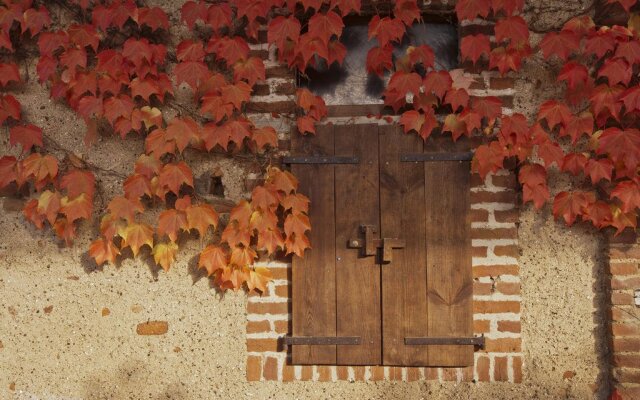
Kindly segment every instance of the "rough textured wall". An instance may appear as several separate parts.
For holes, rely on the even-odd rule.
[[[127,260],[119,266],[93,270],[84,253],[95,232],[86,227],[74,248],[60,248],[49,233],[37,231],[22,220],[16,200],[3,198],[0,226],[0,399],[192,398],[239,398],[431,398],[466,399],[591,398],[593,385],[609,373],[601,360],[608,350],[599,333],[602,282],[595,279],[602,266],[600,239],[591,231],[578,228],[567,229],[553,222],[548,210],[538,214],[524,207],[518,234],[521,247],[522,317],[524,363],[523,384],[492,383],[472,384],[417,382],[333,383],[299,382],[293,383],[247,382],[245,375],[246,294],[240,293],[217,294],[194,270],[197,240],[181,250],[178,263],[166,274],[140,261]],[[48,100],[48,92],[31,81],[17,97],[27,108],[26,118],[37,124],[63,146],[80,153],[96,165],[114,172],[102,175],[105,199],[120,191],[121,178],[130,172],[135,155],[142,151],[143,141],[106,138],[90,150],[82,149],[83,126],[66,107]],[[534,61],[527,63],[517,82],[516,111],[528,113],[556,88],[549,65]],[[537,31],[557,27],[567,18],[589,7],[590,1],[573,1],[528,1],[528,17]],[[227,196],[235,200],[242,194],[244,177],[252,165],[231,166],[228,161],[212,160],[203,170],[222,163]],[[161,336],[137,336],[136,325],[149,320],[168,321],[168,332]],[[172,22],[178,24],[178,4],[160,4],[173,11]],[[0,152],[7,152],[7,134],[0,136]],[[558,180],[554,186],[558,189],[570,183]],[[35,76],[34,64],[29,66],[29,76]],[[176,33],[184,33],[184,28],[174,28]],[[600,395],[607,387],[600,384]]]

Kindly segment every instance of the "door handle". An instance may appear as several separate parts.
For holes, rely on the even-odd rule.
[[[389,263],[393,261],[392,254],[394,248],[405,248],[405,242],[403,239],[395,238],[374,238],[375,233],[377,233],[377,228],[372,225],[361,225],[360,228],[363,238],[355,238],[349,240],[349,248],[361,249],[362,255],[365,256],[375,256],[379,247],[381,250],[382,263]]]

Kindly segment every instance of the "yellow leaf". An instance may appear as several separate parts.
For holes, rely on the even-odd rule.
[[[170,268],[171,264],[175,261],[175,257],[178,250],[178,245],[173,242],[167,243],[157,243],[153,249],[152,253],[154,257],[154,261],[159,265],[166,271]]]

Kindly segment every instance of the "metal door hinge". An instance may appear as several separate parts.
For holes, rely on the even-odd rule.
[[[473,345],[483,349],[485,345],[485,340],[484,335],[477,337],[405,337],[404,341],[406,345]]]

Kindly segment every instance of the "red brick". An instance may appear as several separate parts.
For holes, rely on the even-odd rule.
[[[246,344],[247,342],[247,351],[250,352],[278,351],[278,345],[276,339],[247,339]]]
[[[289,321],[274,321],[274,325],[276,333],[287,333],[290,331],[289,326]]]
[[[270,67],[266,69],[266,77],[267,79],[272,78],[289,78],[293,79],[295,77],[294,72],[285,66],[273,66],[275,67]]]
[[[472,367],[467,367],[461,368],[462,374],[462,382],[472,382],[472,381],[474,377],[473,371],[474,373],[474,367],[470,366]]]
[[[263,113],[291,113],[295,111],[296,106],[295,102],[287,100],[282,101],[262,102],[257,102],[251,101],[246,104],[246,112]]]
[[[361,366],[355,366],[354,368],[353,366],[354,372],[354,379],[357,381],[364,381],[365,371],[365,367]]]
[[[611,281],[611,288],[615,290],[618,289],[634,289],[640,287],[640,276],[636,277],[628,278],[624,279],[614,278]]]
[[[270,89],[268,84],[255,84],[253,88],[252,96],[265,96],[270,94]]]
[[[640,259],[640,246],[624,246],[622,247],[612,247],[609,252],[610,256],[610,259]]]
[[[640,383],[640,369],[616,369],[614,376],[615,376],[617,382],[624,383]]]
[[[486,89],[486,86],[484,80],[481,76],[475,76],[473,81],[470,87],[470,89],[475,90],[482,90]]]
[[[439,379],[438,372],[439,369],[434,367],[430,368],[425,368],[425,378],[428,380],[437,380]]]
[[[487,222],[489,218],[489,211],[485,209],[473,209],[470,211],[471,217],[471,222]]]
[[[490,265],[488,266],[474,266],[472,270],[473,270],[473,278],[484,277],[497,277],[501,275],[518,275],[519,271],[519,265]]]
[[[638,263],[610,263],[610,271],[612,275],[630,275],[639,273]]]
[[[638,385],[632,387],[627,385],[625,385],[618,388],[619,393],[623,396],[623,400],[635,400],[640,399],[640,386]]]
[[[640,335],[640,325],[622,324],[612,324],[612,332],[614,336],[635,336]]]
[[[317,369],[318,369],[319,377],[319,381],[324,382],[328,382],[332,380],[331,366],[318,366]]]
[[[476,246],[472,247],[472,257],[487,257],[488,253],[488,247],[485,246],[475,247]]]
[[[288,314],[289,310],[289,305],[287,302],[273,303],[263,303],[249,302],[247,306],[247,312],[251,314]]]
[[[259,356],[248,356],[246,366],[246,379],[249,381],[259,381],[262,376],[262,358]]]
[[[473,304],[474,313],[520,313],[520,302],[514,301],[474,301]]]
[[[634,303],[634,296],[629,293],[625,293],[615,292],[611,294],[611,300],[612,304],[617,305],[633,305]]]
[[[273,279],[282,280],[290,280],[291,276],[291,269],[289,268],[271,268],[270,271],[272,275]]]
[[[271,330],[269,321],[249,321],[247,325],[247,333],[260,333],[272,331]]]
[[[614,352],[640,352],[640,338],[614,338],[613,343],[613,348]]]
[[[505,332],[521,333],[521,322],[519,321],[498,321],[498,331]]]
[[[621,308],[616,307],[616,308],[611,309],[611,316],[613,321],[620,321],[618,322],[627,321],[637,321],[638,318],[640,318],[640,312],[636,311],[635,307],[631,308],[627,307]]]
[[[518,246],[516,245],[506,245],[504,246],[495,246],[494,249],[494,254],[497,256],[504,256],[518,258],[520,255],[520,251]]]
[[[521,288],[520,283],[510,282],[497,282],[496,285],[496,290],[501,293],[507,295],[519,295],[521,291]]]
[[[338,366],[337,369],[337,379],[342,381],[346,381],[348,378],[348,367],[344,366]]]
[[[476,369],[478,376],[478,381],[483,382],[487,382],[491,379],[489,378],[490,366],[490,361],[488,357],[479,357],[477,360],[476,365]]]
[[[402,368],[400,367],[390,367],[389,370],[389,379],[393,381],[401,381],[402,379]]]
[[[278,360],[274,357],[267,357],[264,365],[263,372],[263,376],[265,380],[273,381],[278,380]]]
[[[510,89],[514,87],[514,80],[513,78],[505,77],[491,77],[490,80],[490,86],[489,84],[490,89],[499,90]]]
[[[285,365],[283,368],[283,381],[285,382],[289,382],[295,380],[295,366]]]
[[[471,203],[507,203],[511,204],[515,202],[515,192],[510,190],[505,190],[503,191],[495,192],[483,191],[471,192],[470,197]]]
[[[491,295],[493,292],[493,284],[491,283],[485,283],[477,282],[477,281],[473,283],[473,294],[476,295]]]
[[[249,297],[265,297],[269,296],[269,288],[265,288],[265,292],[253,291],[248,294]]]
[[[290,297],[289,288],[289,286],[287,285],[280,285],[275,287],[275,296],[279,297],[288,298]]]
[[[500,381],[504,382],[508,381],[508,357],[496,357],[494,360],[494,381]]]
[[[457,368],[443,368],[443,380],[445,381],[452,382],[456,382],[457,380]]]
[[[471,35],[482,34],[489,36],[493,35],[494,29],[494,25],[487,25],[484,24],[480,25],[466,25],[460,27],[460,35],[463,36]]]
[[[296,89],[296,85],[292,82],[287,82],[285,83],[281,83],[276,86],[275,90],[276,94],[283,95],[291,95],[295,94]]]
[[[522,358],[520,357],[513,357],[512,362],[514,379],[514,383],[521,383],[522,381]]]
[[[519,218],[519,211],[516,209],[512,209],[510,210],[496,210],[494,213],[495,218],[497,222],[506,223],[513,223],[518,222]]]
[[[513,108],[514,104],[514,96],[497,96],[502,102],[503,103],[502,106],[508,108]]]
[[[490,330],[490,321],[486,320],[474,320],[473,323],[473,330],[475,334],[488,333]]]
[[[471,228],[471,239],[513,239],[517,238],[517,228],[498,228],[494,229],[480,228]]]
[[[269,58],[269,52],[266,50],[255,49],[251,49],[249,52],[249,57],[256,57],[261,58],[265,60]]]
[[[420,369],[416,367],[411,367],[407,368],[407,381],[411,382],[416,381],[420,379]]]
[[[640,354],[614,354],[614,365],[619,367],[640,368]]]
[[[499,339],[485,339],[485,352],[504,352],[508,353],[513,352],[521,352],[521,340],[518,338],[501,338]]]
[[[301,380],[304,381],[308,381],[312,379],[313,371],[312,367],[310,366],[302,366],[301,369]]]
[[[371,376],[371,380],[374,381],[379,381],[384,379],[384,367],[380,366],[371,366],[370,368]]]

